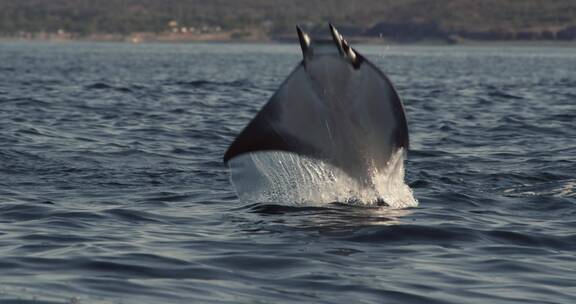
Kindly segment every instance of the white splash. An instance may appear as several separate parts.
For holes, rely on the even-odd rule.
[[[321,161],[286,152],[264,152],[250,153],[238,156],[229,162],[231,180],[240,199],[247,202],[270,202],[294,205],[312,205],[319,206],[334,202],[352,202],[369,206],[375,204],[377,199],[381,199],[392,208],[399,208],[416,207],[418,203],[408,185],[404,184],[404,150],[399,150],[391,158],[387,167],[382,170],[374,170],[369,174],[371,181],[370,185],[360,184],[338,168]]]

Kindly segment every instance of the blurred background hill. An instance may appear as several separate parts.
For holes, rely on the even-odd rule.
[[[346,35],[358,39],[383,39],[393,41],[406,41],[437,40],[456,43],[461,40],[576,40],[576,0],[353,0],[132,0],[0,0],[0,36],[10,38],[33,39],[96,39],[109,40],[128,39],[133,41],[148,40],[218,40],[241,39],[247,40],[294,39],[294,24],[301,24],[310,31],[317,32],[325,28],[328,21],[335,23]]]

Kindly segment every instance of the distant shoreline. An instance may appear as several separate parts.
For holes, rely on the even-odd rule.
[[[354,44],[374,45],[425,46],[516,46],[520,47],[525,46],[557,46],[572,47],[576,46],[576,41],[544,40],[463,40],[453,43],[441,40],[434,40],[430,39],[405,42],[394,41],[377,38],[360,38],[354,37],[348,40]],[[274,38],[266,39],[157,39],[137,41],[133,41],[126,39],[94,39],[88,38],[66,39],[21,38],[11,37],[0,37],[0,43],[5,42],[25,42],[58,43],[73,43],[77,42],[86,43],[112,43],[135,44],[149,44],[164,43],[168,44],[172,43],[177,44],[214,43],[228,43],[249,44],[253,43],[276,44],[284,44],[297,43],[297,39],[272,39]]]
[[[401,45],[576,45],[576,2],[572,0],[547,1],[543,0],[519,1],[515,0],[469,1],[411,1],[393,0],[331,1],[330,5],[321,0],[295,1],[268,0],[238,1],[190,1],[130,0],[112,2],[63,0],[55,1],[34,1],[6,0],[0,2],[0,40],[69,41],[152,43],[174,42],[181,43],[212,42],[243,43],[295,42],[296,38],[295,25],[299,26],[314,38],[329,37],[328,23],[332,22],[350,43]]]
[[[244,31],[223,31],[198,34],[188,33],[184,34],[167,32],[159,33],[142,32],[125,35],[119,34],[100,34],[80,35],[66,32],[56,33],[22,33],[10,36],[0,36],[0,42],[17,41],[51,42],[55,43],[78,42],[109,42],[138,44],[145,43],[292,43],[297,42],[296,35],[287,34],[272,36],[258,30],[246,30]],[[544,45],[561,46],[576,46],[576,40],[542,39],[464,39],[460,38],[454,39],[428,38],[415,39],[395,40],[382,37],[356,36],[351,35],[346,37],[351,43],[375,45],[436,45],[443,46],[450,45],[509,46],[540,46]]]

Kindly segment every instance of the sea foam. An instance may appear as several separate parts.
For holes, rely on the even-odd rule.
[[[404,208],[417,206],[418,202],[413,195],[412,191],[404,181],[405,170],[404,166],[405,152],[401,149],[393,154],[387,166],[380,170],[373,168],[368,174],[370,180],[366,183],[360,183],[335,166],[322,161],[291,153],[278,151],[249,153],[236,157],[229,162],[231,180],[241,200],[247,202],[260,202],[298,205],[319,206],[334,202],[338,202],[372,206],[382,201],[392,208]]]

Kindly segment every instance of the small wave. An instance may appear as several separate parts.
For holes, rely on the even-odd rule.
[[[570,198],[576,197],[576,180],[566,180],[568,181],[556,182],[550,182],[538,184],[531,184],[514,187],[503,190],[504,194],[511,197],[520,197],[543,196],[561,197]]]
[[[452,229],[439,227],[433,227],[421,225],[392,225],[385,228],[378,228],[368,231],[359,231],[361,232],[346,238],[349,241],[356,242],[379,243],[393,243],[398,242],[402,243],[407,241],[432,244],[459,242],[469,242],[473,241],[477,238],[475,230],[470,229],[460,228],[457,232]]]
[[[567,112],[569,113],[563,113],[554,115],[549,118],[553,121],[570,122],[570,123],[575,121],[576,119],[576,115],[575,113],[571,113]]]
[[[248,209],[252,212],[263,214],[276,214],[297,213],[309,211],[323,211],[330,209],[325,207],[311,206],[302,206],[304,207],[291,206],[272,204],[266,204],[257,203],[242,207]]]
[[[133,90],[127,87],[121,86],[115,86],[107,84],[107,83],[98,82],[86,86],[85,88],[89,90],[112,90],[125,93],[131,93],[134,91]]]
[[[86,89],[110,89],[114,87],[105,83],[101,83],[99,82],[97,83],[96,83],[89,85],[86,86]]]
[[[488,93],[488,96],[497,98],[512,99],[523,99],[523,97],[516,95],[504,92],[497,90],[495,90]]]
[[[0,207],[0,211],[3,218],[9,219],[15,221],[28,221],[33,220],[42,219],[52,214],[52,208],[40,205],[30,204],[13,204],[3,203]]]
[[[18,98],[0,99],[1,104],[2,103],[12,103],[19,106],[24,106],[26,105],[35,106],[39,108],[35,110],[38,111],[42,108],[39,106],[45,106],[50,105],[50,103],[46,101],[35,98],[27,97],[16,97]]]
[[[161,222],[157,218],[157,216],[144,211],[138,210],[129,209],[121,208],[113,208],[115,209],[106,210],[105,213],[123,221],[127,221],[135,223],[146,222],[152,222],[150,223]]]
[[[183,81],[169,82],[165,84],[168,85],[175,85],[182,86],[197,87],[216,86],[241,87],[245,87],[250,84],[245,80],[238,80],[226,82],[213,81],[205,80],[194,80],[192,81]]]

